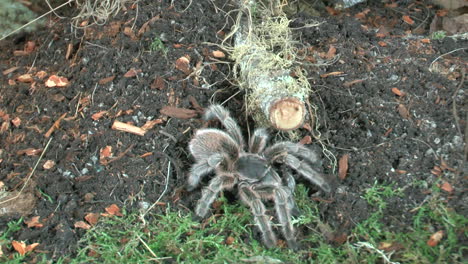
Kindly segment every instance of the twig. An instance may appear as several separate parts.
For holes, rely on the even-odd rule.
[[[446,53],[439,56],[434,60],[431,63],[429,67],[429,71],[433,72],[431,71],[433,70],[431,70],[434,63],[438,60],[444,56],[445,56],[458,51],[468,49],[468,47],[463,47],[465,48],[459,48]]]
[[[139,240],[144,246],[151,254],[154,258],[155,261],[160,262],[157,256],[153,251],[140,236],[137,236],[137,237]]]
[[[16,199],[21,195],[23,191],[26,187],[31,178],[35,171],[38,165],[42,159],[48,148],[53,138],[54,137],[50,137],[49,140],[46,145],[39,158],[33,168],[33,169],[27,178],[24,184],[17,195],[11,198],[4,201],[0,202],[0,205]]]
[[[376,248],[376,247],[371,244],[367,242],[358,242],[354,245],[359,248],[360,248],[364,247],[374,251],[380,255],[386,263],[393,264],[399,264],[399,262],[392,262],[390,259],[390,258],[393,253],[394,252],[389,253],[389,256],[386,255],[383,251]]]

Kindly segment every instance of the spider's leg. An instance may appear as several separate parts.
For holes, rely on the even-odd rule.
[[[284,175],[287,187],[288,188],[290,192],[290,196],[288,198],[288,202],[291,209],[291,214],[295,216],[299,216],[300,215],[300,211],[296,205],[294,198],[293,193],[295,189],[296,184],[295,179],[292,174],[288,171],[287,170],[283,170],[283,175]]]
[[[295,237],[295,232],[291,222],[291,213],[292,209],[290,201],[292,197],[290,190],[286,187],[280,187],[274,190],[275,195],[274,199],[275,203],[275,207],[279,223],[281,224],[282,228],[282,232],[288,244],[291,249],[297,249],[297,243]]]
[[[315,163],[319,160],[317,154],[313,151],[301,144],[284,141],[285,142],[279,142],[266,149],[264,153],[265,157],[266,157],[273,162],[277,159],[282,157],[286,154],[291,154],[301,158],[311,163]]]
[[[256,223],[263,235],[263,239],[264,243],[268,248],[273,248],[276,244],[276,237],[272,229],[269,217],[266,214],[266,209],[260,198],[259,194],[258,194],[248,186],[239,186],[239,194],[242,201],[248,205],[251,209],[255,219]]]
[[[241,148],[243,148],[244,144],[243,136],[239,127],[236,121],[231,117],[229,112],[225,108],[220,105],[211,105],[205,113],[204,118],[206,120],[218,119],[226,129],[227,133],[234,139]]]
[[[299,160],[298,158],[293,155],[289,154],[284,158],[284,163],[301,174],[304,177],[321,188],[323,190],[326,192],[330,192],[331,188],[329,184],[323,176],[323,175],[312,169],[308,162]]]
[[[209,185],[202,190],[202,196],[198,202],[195,211],[196,215],[203,218],[207,213],[211,205],[214,201],[218,195],[221,190],[225,189],[229,189],[233,188],[237,181],[235,176],[226,174],[217,176],[210,181]]]
[[[252,153],[261,153],[264,149],[267,143],[269,137],[266,129],[262,128],[261,128],[254,130],[254,134],[249,140],[249,152]]]
[[[191,191],[196,188],[203,177],[204,176],[214,171],[215,168],[223,161],[224,157],[222,154],[213,154],[213,155],[206,159],[201,160],[197,162],[191,167],[188,179],[187,188],[188,191]]]

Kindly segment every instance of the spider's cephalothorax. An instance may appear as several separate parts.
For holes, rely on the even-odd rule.
[[[276,163],[282,163],[293,169],[326,192],[330,192],[330,186],[321,174],[314,170],[311,165],[318,161],[316,154],[305,146],[287,141],[279,142],[266,148],[268,135],[265,129],[256,129],[246,148],[239,126],[234,119],[230,117],[229,112],[219,105],[212,105],[207,111],[205,115],[206,120],[218,119],[226,130],[212,129],[201,129],[197,131],[189,146],[190,151],[196,160],[191,169],[188,180],[188,189],[193,190],[200,182],[203,176],[214,172],[215,177],[211,179],[208,186],[203,189],[201,198],[196,207],[195,213],[200,217],[204,217],[222,189],[232,189],[237,186],[239,196],[243,202],[251,208],[257,225],[263,235],[263,240],[267,247],[272,247],[276,245],[276,237],[274,233],[263,201],[270,200],[274,202],[278,221],[282,228],[282,232],[289,246],[293,249],[297,246],[293,227],[291,223],[291,215],[297,210],[293,195],[295,184],[294,176],[286,172],[281,177],[272,166]]]

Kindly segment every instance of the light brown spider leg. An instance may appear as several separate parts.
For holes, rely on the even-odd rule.
[[[201,160],[197,162],[191,167],[188,179],[187,188],[188,191],[191,191],[196,188],[203,177],[204,176],[214,171],[215,168],[223,161],[224,157],[223,155],[219,154],[214,154],[207,159]]]
[[[209,185],[202,190],[202,196],[198,202],[195,211],[196,215],[200,217],[205,217],[212,204],[217,197],[220,191],[224,189],[232,189],[237,182],[236,178],[232,175],[227,175],[223,175],[217,176],[210,181]]]
[[[265,245],[269,248],[275,247],[277,239],[272,229],[269,217],[266,213],[266,209],[260,198],[259,194],[258,194],[249,187],[247,186],[240,186],[239,191],[240,197],[244,203],[246,203],[251,209],[258,227],[262,233],[263,240]]]
[[[317,172],[311,168],[309,164],[305,161],[302,161],[293,155],[288,154],[290,155],[287,155],[284,161],[286,165],[290,166],[292,168],[298,172],[307,179],[318,186],[323,190],[327,192],[331,192],[331,188],[329,184],[323,176],[323,175]]]
[[[226,132],[243,148],[244,144],[244,140],[240,129],[236,121],[231,117],[229,112],[225,108],[220,105],[211,105],[204,115],[204,119],[207,120],[218,119],[226,129]]]
[[[282,228],[282,232],[288,244],[291,249],[297,249],[297,243],[295,237],[295,232],[291,222],[291,210],[293,209],[291,203],[290,204],[291,192],[285,187],[280,187],[275,190],[275,207],[279,223],[281,224]]]
[[[254,135],[250,138],[249,143],[249,152],[252,153],[261,153],[264,149],[267,143],[269,137],[266,129],[262,128],[261,128],[254,130]]]

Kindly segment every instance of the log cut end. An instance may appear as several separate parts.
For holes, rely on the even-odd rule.
[[[285,131],[299,128],[303,124],[306,112],[305,107],[303,102],[295,98],[284,98],[277,101],[270,107],[269,112],[269,118],[271,123],[276,129]]]

